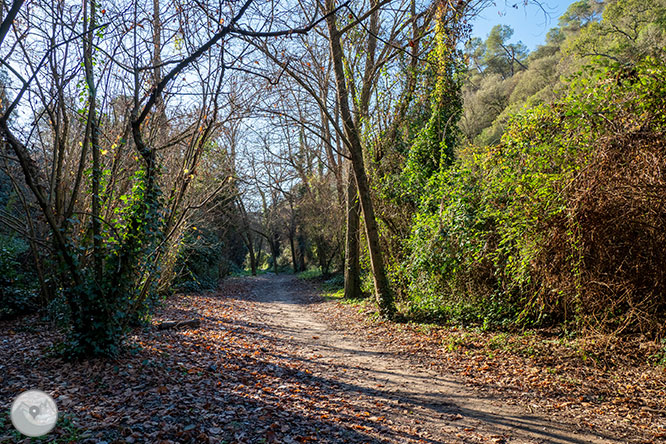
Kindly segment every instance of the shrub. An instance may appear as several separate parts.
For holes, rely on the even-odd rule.
[[[228,274],[230,267],[229,262],[225,257],[222,250],[224,245],[217,234],[211,230],[199,228],[192,229],[186,233],[181,247],[178,254],[178,261],[179,267],[174,284],[175,288],[180,291],[191,292],[197,292],[214,289],[219,285],[219,280]]]
[[[409,278],[413,312],[439,316],[449,320],[465,313],[481,322],[530,324],[561,321],[579,328],[588,327],[664,334],[666,307],[666,188],[664,184],[666,111],[666,68],[657,61],[647,60],[633,67],[599,70],[570,84],[570,94],[562,101],[529,109],[513,118],[500,144],[485,151],[472,149],[462,154],[453,167],[439,174],[434,192],[422,200],[408,244],[411,255],[405,269]]]
[[[29,265],[31,260],[29,246],[25,241],[19,238],[0,235],[0,319],[30,312],[38,309],[38,288],[35,284],[37,278],[29,270],[34,269]]]

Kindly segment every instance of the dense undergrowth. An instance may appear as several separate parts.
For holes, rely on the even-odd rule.
[[[16,316],[35,310],[38,304],[36,294],[39,288],[35,283],[35,276],[31,269],[31,255],[28,244],[20,237],[0,235],[0,319]]]
[[[409,277],[410,311],[415,317],[498,326],[518,326],[560,323],[574,329],[591,328],[617,332],[639,331],[662,337],[666,323],[666,144],[666,68],[659,60],[647,59],[632,67],[600,68],[572,83],[566,98],[519,113],[511,121],[499,145],[486,149],[467,148],[453,166],[438,176],[438,187],[422,201],[407,245],[411,253],[405,269]]]

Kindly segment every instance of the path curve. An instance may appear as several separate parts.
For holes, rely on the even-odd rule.
[[[512,443],[554,443],[571,444],[620,442],[608,436],[596,436],[581,430],[574,424],[558,423],[520,406],[505,405],[491,396],[480,393],[451,375],[439,374],[429,369],[420,368],[397,354],[388,352],[377,346],[370,346],[331,326],[311,309],[315,303],[325,303],[307,286],[293,276],[268,274],[248,279],[251,290],[250,298],[256,307],[254,322],[260,322],[282,339],[291,352],[316,363],[315,369],[324,377],[334,379],[349,394],[372,398],[378,407],[372,414],[382,415],[391,423],[402,424],[426,442],[433,443],[477,442]]]

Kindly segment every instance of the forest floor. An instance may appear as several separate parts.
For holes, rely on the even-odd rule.
[[[412,324],[393,324],[376,319],[369,306],[341,304],[338,300],[322,297],[317,286],[291,276],[267,274],[259,277],[226,279],[218,291],[199,295],[177,295],[169,299],[154,321],[201,319],[201,327],[165,330],[143,329],[130,338],[131,352],[113,361],[65,362],[52,350],[61,337],[35,316],[0,324],[0,408],[6,412],[16,394],[31,388],[44,390],[54,396],[60,412],[58,427],[42,441],[105,443],[207,443],[485,443],[567,443],[666,442],[666,372],[664,367],[633,361],[600,359],[586,348],[544,336],[495,334]],[[6,415],[0,416],[0,442],[22,442]]]

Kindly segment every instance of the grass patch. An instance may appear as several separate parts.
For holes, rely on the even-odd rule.
[[[310,280],[321,278],[322,276],[321,270],[314,268],[316,269],[310,269],[297,273],[296,275],[299,279]]]
[[[338,290],[324,291],[321,294],[321,296],[327,299],[341,300],[342,303],[344,299],[344,289],[336,289]]]
[[[364,308],[373,304],[369,298],[350,299],[344,298],[344,276],[340,273],[335,274],[327,280],[323,280],[322,272],[318,269],[311,269],[297,274],[297,277],[301,279],[313,281],[319,281],[318,285],[320,292],[320,296],[328,300],[334,300],[344,305],[357,306]]]
[[[367,298],[350,299],[342,297],[341,296],[340,303],[344,305],[355,306],[359,307],[361,312],[368,308],[375,308],[374,304],[372,300]]]

